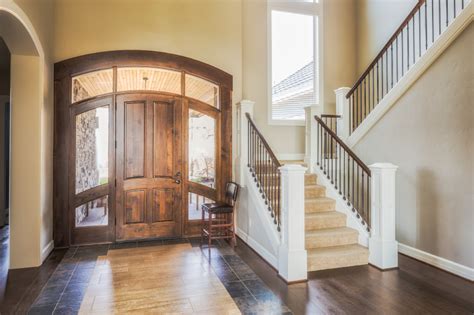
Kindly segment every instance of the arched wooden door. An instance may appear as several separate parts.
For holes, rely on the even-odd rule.
[[[55,64],[55,132],[54,155],[54,237],[56,246],[63,246],[143,239],[168,238],[197,235],[199,231],[200,205],[205,201],[221,199],[224,184],[231,179],[231,121],[232,76],[209,65],[184,57],[162,53],[143,51],[115,51],[82,56]]]

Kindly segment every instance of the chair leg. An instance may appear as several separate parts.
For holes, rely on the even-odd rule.
[[[204,210],[200,210],[202,211],[201,226],[201,236],[200,247],[202,247],[203,242],[204,238],[204,234],[205,220],[205,212]]]
[[[237,244],[236,241],[235,231],[235,227],[234,218],[235,220],[234,214],[234,210],[231,214],[231,222],[232,226],[231,224],[232,232],[231,230],[232,235],[232,239],[233,247],[235,248]]]
[[[209,215],[208,233],[208,247],[209,259],[211,254],[212,236],[212,215],[209,211]]]

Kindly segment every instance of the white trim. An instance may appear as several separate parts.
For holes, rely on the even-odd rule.
[[[41,256],[41,262],[42,264],[45,260],[47,258],[54,248],[54,241],[52,240],[42,249]]]
[[[429,253],[409,246],[401,243],[399,243],[398,248],[399,252],[403,254],[411,257],[443,270],[447,271],[461,277],[474,282],[474,269],[435,255]]]
[[[351,207],[347,205],[346,201],[344,201],[342,197],[339,193],[330,182],[318,166],[314,166],[315,173],[317,176],[317,183],[325,187],[326,189],[326,196],[335,200],[336,202],[336,211],[345,214],[347,218],[346,221],[347,226],[356,230],[359,232],[358,241],[359,244],[367,248],[369,244],[369,233],[366,225],[362,225],[361,220],[357,218],[357,214],[353,212]]]
[[[278,269],[278,261],[277,257],[271,254],[266,248],[262,246],[254,239],[247,234],[241,229],[238,226],[235,233],[250,247],[256,252],[272,266],[276,269]]]
[[[305,154],[303,153],[283,153],[279,154],[276,154],[277,159],[281,161],[303,161],[305,156]]]
[[[433,44],[409,70],[363,121],[349,137],[346,143],[350,147],[356,145],[364,136],[383,116],[407,91],[417,80],[431,65],[470,24],[474,18],[473,0],[471,1],[461,13],[454,20],[442,34],[437,38]]]

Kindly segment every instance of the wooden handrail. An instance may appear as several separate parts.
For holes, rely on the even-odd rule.
[[[314,116],[317,122],[321,123],[320,124],[332,138],[336,139],[335,140],[348,154],[370,177],[371,173],[371,172],[367,165],[359,159],[359,158],[342,140],[326,125],[322,119],[317,116]]]
[[[245,114],[249,122],[252,126],[258,136],[262,142],[262,143],[266,149],[270,156],[270,159],[271,157],[273,163],[279,167],[282,165],[276,157],[270,146],[268,144],[264,137],[258,129],[251,118],[250,114],[248,113],[247,113]]]
[[[321,114],[321,118],[327,117],[328,118],[341,118],[341,115],[331,114]]]
[[[415,7],[411,10],[409,14],[402,23],[393,34],[385,45],[370,64],[365,71],[359,78],[351,89],[346,95],[346,98],[349,98],[357,88],[379,60],[387,50],[393,43],[404,28],[408,23],[415,15],[418,11],[421,6],[427,1],[425,0],[419,0]]]

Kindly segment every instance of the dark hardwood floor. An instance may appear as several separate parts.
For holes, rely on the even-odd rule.
[[[474,284],[468,281],[405,256],[399,255],[399,269],[383,272],[371,266],[363,266],[316,272],[310,273],[309,282],[287,285],[277,276],[277,272],[272,268],[244,243],[239,240],[235,251],[228,247],[215,249],[211,263],[216,273],[243,313],[253,313],[263,305],[277,307],[283,314],[286,306],[295,314],[474,314]],[[85,277],[84,268],[92,270],[90,263],[109,249],[139,246],[160,246],[167,242],[160,241],[77,248],[66,250],[55,250],[41,267],[8,271],[8,227],[0,229],[1,246],[0,251],[0,314],[23,314],[28,313],[51,314],[53,309],[58,313],[77,313],[83,295],[77,290],[78,286],[85,288],[89,278]],[[42,305],[52,299],[51,292],[45,289],[55,281],[63,282],[71,287],[71,295],[65,294],[69,291],[65,288],[53,303]],[[75,308],[71,308],[68,298],[76,301]],[[75,267],[71,274],[66,275],[64,271],[71,271],[71,261]],[[76,274],[84,278],[74,280]],[[66,307],[60,307],[63,299]],[[191,240],[192,244],[196,245],[196,240]],[[38,304],[30,310],[33,303]]]
[[[330,270],[310,273],[309,282],[286,285],[281,279],[276,276],[277,272],[273,269],[248,247],[239,240],[239,245],[236,249],[237,253],[256,273],[282,300],[295,314],[474,314],[474,283],[445,272],[403,255],[399,255],[399,269],[383,272],[371,266],[362,266]]]
[[[8,270],[9,265],[8,252],[8,245],[9,227],[5,226],[0,229],[0,238],[1,242],[0,249],[0,314],[26,314],[34,301],[41,291],[61,260],[66,250],[54,250],[46,260],[41,267],[33,268],[27,268],[12,270]]]

